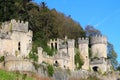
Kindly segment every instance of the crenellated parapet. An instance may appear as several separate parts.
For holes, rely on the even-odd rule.
[[[78,44],[89,44],[89,39],[87,38],[81,37],[83,38],[78,38]]]
[[[20,21],[21,20],[15,21],[17,20],[13,19],[10,21],[2,23],[1,30],[2,33],[7,33],[5,32],[13,31],[24,32],[28,32],[28,22]]]
[[[73,39],[68,39],[67,42],[68,48],[71,47],[75,47],[75,40]]]
[[[19,20],[17,21],[13,19],[12,21],[11,19],[12,31],[27,32],[28,32],[28,22],[21,21]]]
[[[107,37],[106,36],[96,35],[97,36],[93,36],[90,38],[90,42],[91,46],[93,44],[107,44]]]

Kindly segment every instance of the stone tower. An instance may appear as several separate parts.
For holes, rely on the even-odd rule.
[[[88,70],[89,68],[89,58],[88,49],[89,51],[88,46],[89,42],[88,38],[80,38],[78,39],[79,49],[80,55],[83,57],[84,61],[84,66],[83,64],[82,69],[84,69]]]
[[[75,68],[74,60],[75,52],[75,40],[73,39],[69,39],[67,40],[68,48],[68,54],[70,58],[69,59],[69,68],[70,70],[74,70]]]
[[[19,20],[17,21],[13,19],[13,20],[6,22],[2,23],[0,30],[0,56],[11,55],[17,56],[20,57],[24,57],[28,56],[28,55],[32,48],[32,40],[33,34],[31,30],[29,30],[28,26],[28,22],[19,21]]]
[[[92,36],[90,40],[91,49],[92,53],[92,58],[96,57],[101,58],[101,57],[106,58],[107,58],[107,37],[105,36]]]

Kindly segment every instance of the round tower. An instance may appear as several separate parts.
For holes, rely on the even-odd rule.
[[[87,38],[80,38],[78,39],[79,49],[80,55],[83,57],[84,61],[84,66],[83,64],[82,69],[84,69],[88,70],[89,68],[89,56],[88,52],[89,48],[88,50],[89,39]]]
[[[92,58],[96,57],[101,58],[102,57],[107,58],[107,37],[106,36],[102,36],[98,35],[96,36],[92,36],[90,39],[91,48],[92,54]]]

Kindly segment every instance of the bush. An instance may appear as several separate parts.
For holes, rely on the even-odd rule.
[[[57,53],[57,50],[55,49],[49,49],[51,48],[47,45],[47,41],[43,40],[35,40],[37,41],[33,41],[33,48],[34,52],[38,53],[37,52],[37,47],[41,46],[43,49],[43,51],[47,52],[47,55],[51,56],[55,53]]]
[[[34,61],[38,61],[38,56],[35,52],[31,51],[29,54],[29,58],[33,60]]]
[[[0,58],[0,62],[3,62],[4,60],[4,56],[1,56]]]
[[[76,50],[75,59],[75,63],[77,71],[78,69],[82,69],[81,68],[84,63],[84,62],[81,55],[80,54],[78,50]]]
[[[53,66],[52,65],[48,65],[47,68],[48,72],[48,76],[52,77],[54,72]]]

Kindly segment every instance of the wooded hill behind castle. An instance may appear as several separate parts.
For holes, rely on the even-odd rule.
[[[6,21],[10,21],[12,19],[27,21],[29,22],[29,30],[30,28],[33,32],[33,51],[36,52],[37,52],[37,47],[40,46],[42,47],[44,51],[46,51],[48,55],[52,56],[54,51],[55,50],[50,50],[48,46],[47,45],[48,40],[51,39],[55,38],[59,38],[63,39],[66,36],[70,37],[69,38],[77,40],[80,37],[85,37],[87,34],[87,37],[93,36],[97,34],[101,35],[101,33],[100,31],[96,29],[91,26],[87,26],[85,30],[83,30],[83,29],[79,23],[75,21],[69,16],[65,16],[64,14],[57,11],[55,10],[57,9],[52,9],[50,10],[47,6],[45,2],[41,2],[39,5],[33,2],[31,1],[33,0],[10,0],[6,1],[0,0],[0,21],[1,23]],[[112,65],[115,66],[117,65],[117,61],[116,60],[117,56],[112,45],[112,44],[109,43],[108,46],[108,58],[110,58]]]

